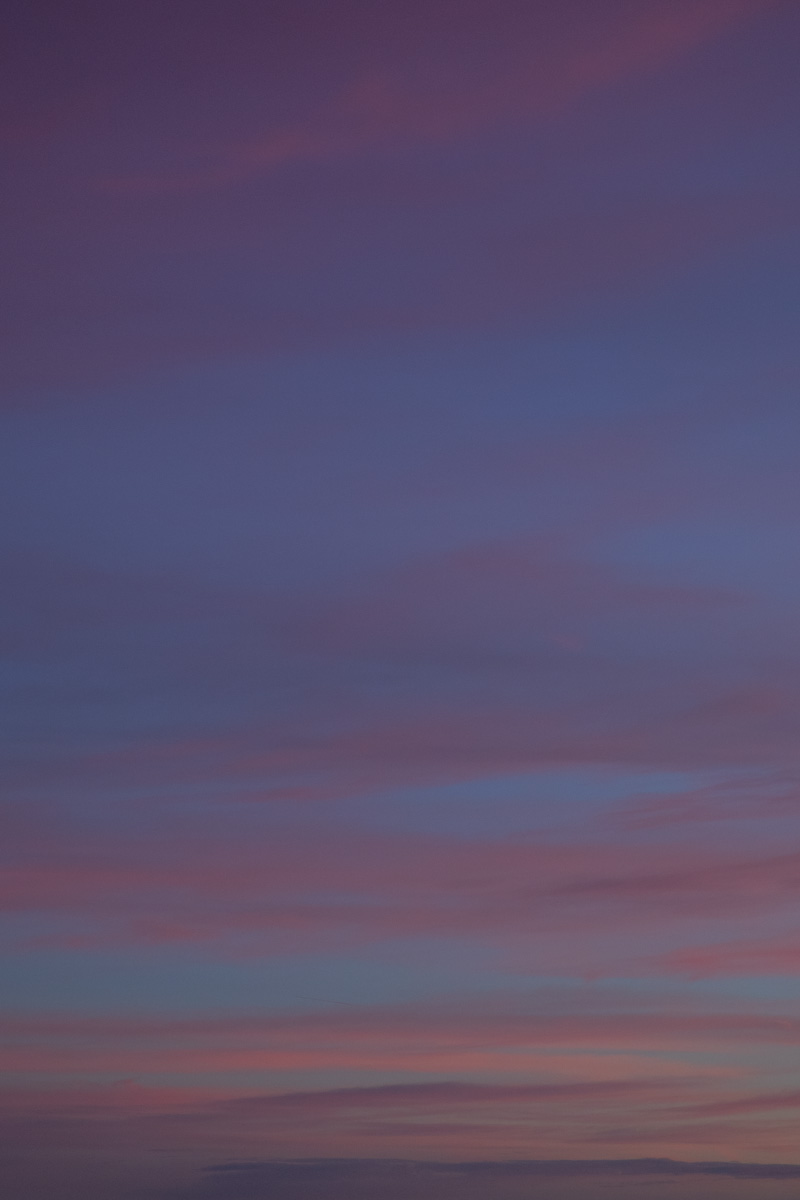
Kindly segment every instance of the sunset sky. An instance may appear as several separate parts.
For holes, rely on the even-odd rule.
[[[774,0],[4,0],[0,134],[4,158],[0,447],[0,897],[0,1189],[7,1200],[797,1200],[800,1187],[800,3]]]

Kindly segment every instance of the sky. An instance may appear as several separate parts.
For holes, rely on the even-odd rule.
[[[795,0],[86,0],[6,0],[3,14],[0,437],[0,1064],[0,1181],[11,1200],[738,1200],[793,1200],[800,1189],[800,472],[799,6]]]

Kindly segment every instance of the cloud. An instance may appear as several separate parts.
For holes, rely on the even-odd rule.
[[[339,1069],[381,1072],[423,1072],[436,1087],[412,1086],[380,1092],[389,1105],[441,1104],[451,1084],[439,1085],[435,1077],[461,1075],[452,1096],[468,1103],[511,1102],[526,1095],[507,1083],[471,1092],[462,1076],[476,1073],[544,1072],[550,1081],[526,1093],[530,1100],[591,1100],[662,1089],[687,1078],[696,1080],[691,1090],[697,1098],[697,1078],[715,1079],[718,1067],[668,1061],[672,1053],[692,1054],[700,1047],[738,1048],[800,1045],[800,1023],[789,1014],[682,1005],[677,1012],[655,994],[656,1007],[643,1008],[640,991],[610,1004],[602,991],[580,989],[532,1004],[482,1009],[478,1002],[400,1007],[356,1007],[343,1011],[162,1018],[45,1016],[23,1017],[6,1014],[0,1022],[4,1068],[8,1071],[139,1076],[167,1072],[214,1073],[223,1080],[225,1073]],[[371,1089],[340,1089],[296,1099],[253,1100],[254,1105],[331,1108],[372,1105]]]
[[[366,1146],[376,1151],[371,1166],[380,1173],[400,1169],[416,1181],[426,1173],[492,1179],[580,1175],[600,1177],[605,1173],[737,1175],[741,1178],[794,1178],[784,1164],[772,1176],[766,1163],[706,1163],[669,1165],[668,1160],[636,1160],[594,1169],[594,1161],[559,1161],[559,1151],[600,1142],[621,1148],[628,1144],[691,1146],[695,1143],[721,1148],[737,1144],[737,1126],[714,1120],[716,1116],[792,1108],[792,1097],[735,1097],[732,1101],[700,1076],[653,1077],[540,1085],[438,1082],[240,1096],[194,1096],[176,1089],[142,1088],[132,1085],[7,1093],[0,1097],[0,1129],[22,1159],[46,1134],[52,1158],[69,1151],[91,1171],[98,1144],[112,1149],[118,1163],[169,1150],[183,1164],[210,1175],[243,1176],[276,1183],[284,1170],[301,1185],[315,1172],[326,1178],[323,1159],[338,1155],[335,1169],[357,1175],[367,1166],[359,1157]],[[791,1145],[791,1135],[779,1121],[763,1126],[738,1127],[739,1146],[760,1154],[768,1144]],[[503,1153],[505,1162],[460,1162],[463,1153],[480,1147],[484,1154]],[[422,1164],[413,1160],[435,1148],[452,1156],[449,1162]],[[518,1161],[523,1147],[534,1148],[548,1161]],[[253,1161],[266,1142],[274,1148],[275,1160]],[[380,1161],[387,1152],[404,1154],[404,1163]],[[227,1154],[229,1160],[215,1165],[213,1156]]]
[[[659,964],[666,973],[696,979],[730,976],[783,975],[792,976],[800,974],[800,942],[796,938],[764,937],[756,941],[736,940],[701,946],[687,946],[662,957]]]
[[[127,788],[157,787],[170,803],[120,804],[107,820],[93,806],[20,803],[5,805],[5,859],[0,865],[0,897],[5,913],[22,922],[18,941],[29,948],[199,944],[231,957],[452,937],[523,962],[595,975],[629,970],[713,974],[716,951],[697,949],[697,920],[706,939],[741,939],[741,921],[762,921],[763,946],[730,946],[730,962],[749,969],[792,960],[793,949],[768,928],[788,916],[797,900],[797,851],[784,849],[784,834],[733,831],[724,839],[653,838],[636,827],[610,839],[600,818],[593,827],[514,837],[369,828],[338,812],[334,800],[388,787],[523,771],[539,762],[582,761],[574,741],[569,755],[534,748],[544,732],[557,747],[561,721],[546,713],[500,712],[416,721],[262,748],[256,735],[209,737],[102,753],[74,762],[70,790],[103,789],[124,777]],[[587,738],[585,762],[626,760],[610,736],[608,745]],[[186,788],[205,805],[200,824],[182,806]],[[331,815],[315,807],[313,828],[307,823],[307,805],[326,798],[335,806]],[[233,803],[236,785],[249,785],[258,803]],[[51,769],[64,788],[70,776],[60,755]],[[657,957],[645,942],[657,930],[663,950]],[[753,724],[753,713],[747,705],[733,712]]]
[[[529,840],[458,839],[441,836],[361,833],[320,828],[314,836],[253,828],[232,839],[223,814],[207,821],[202,835],[163,831],[157,852],[148,834],[123,834],[118,838],[77,835],[63,848],[57,839],[17,851],[0,876],[0,893],[6,914],[39,914],[50,926],[25,940],[29,946],[204,943],[226,949],[226,954],[260,954],[328,945],[363,945],[397,938],[451,936],[477,943],[521,945],[552,934],[575,939],[576,965],[585,959],[584,937],[592,930],[601,936],[611,920],[617,936],[660,926],[674,934],[686,921],[716,918],[724,927],[748,916],[788,913],[798,896],[797,852],[753,854],[638,846],[632,862],[631,847]],[[692,960],[675,965],[684,973]]]
[[[435,55],[420,37],[421,48],[401,60],[368,67],[323,103],[318,113],[301,124],[269,129],[260,138],[223,150],[214,166],[168,173],[111,178],[103,186],[118,191],[154,191],[227,185],[295,162],[325,161],[399,147],[435,145],[484,134],[499,125],[529,122],[551,117],[593,93],[662,67],[667,61],[719,35],[727,28],[770,7],[764,0],[707,0],[666,4],[660,0],[642,11],[618,4],[607,7],[599,20],[597,11],[580,4],[566,4],[563,20],[548,20],[511,4],[506,19],[516,26],[513,44],[496,45],[492,29],[505,24],[495,11],[473,5],[464,22],[456,20],[450,37],[457,53]],[[481,52],[477,69],[469,42],[480,37]]]
[[[800,811],[800,791],[797,778],[789,771],[766,770],[749,772],[682,792],[634,797],[618,807],[609,819],[621,829],[661,829],[678,824],[694,824],[725,821],[762,821],[774,818],[795,817]]]
[[[177,574],[131,574],[16,558],[7,562],[7,605],[2,631],[12,665],[1,701],[15,748],[3,765],[3,781],[28,800],[125,792],[289,803],[352,798],[396,788],[495,778],[549,767],[764,768],[783,762],[787,779],[796,750],[792,715],[800,684],[790,656],[777,668],[775,655],[788,653],[783,629],[758,602],[725,588],[677,585],[596,564],[534,542],[483,542],[415,559],[342,585],[323,599],[317,586],[282,595],[274,591],[195,584]],[[615,817],[633,833],[666,816],[668,800],[650,798],[644,807]],[[711,796],[682,794],[672,808],[690,819],[710,810]]]
[[[687,270],[706,319],[710,300],[697,291],[696,268],[792,228],[796,199],[756,163],[745,185],[731,187],[726,168],[708,183],[691,183],[718,154],[719,133],[695,146],[695,122],[656,111],[671,186],[654,195],[649,167],[653,146],[630,146],[629,112],[660,103],[664,69],[717,39],[776,8],[756,0],[655,0],[645,8],[616,0],[611,4],[504,5],[471,4],[469,15],[449,3],[403,6],[402,14],[370,17],[367,6],[353,3],[337,23],[317,3],[304,22],[284,3],[260,12],[247,3],[224,21],[213,4],[184,19],[147,6],[60,18],[56,52],[19,51],[13,91],[39,84],[49,107],[88,111],[12,170],[14,226],[7,277],[13,278],[4,361],[8,405],[91,386],[105,392],[110,381],[256,355],[274,361],[293,351],[426,339],[431,330],[453,335],[575,328],[591,309],[603,321],[620,301],[638,315],[641,301]],[[644,91],[616,96],[622,137],[606,150],[607,133],[593,128],[594,106],[580,103],[629,82],[645,82]],[[583,183],[587,146],[596,158],[597,188]],[[729,300],[714,297],[715,318],[724,320]],[[699,62],[702,88],[714,76]],[[734,178],[744,170],[738,147]],[[757,102],[759,79],[747,93]]]

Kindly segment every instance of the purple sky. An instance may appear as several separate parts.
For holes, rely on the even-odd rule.
[[[174,0],[6,0],[0,138],[5,159],[0,416],[0,897],[0,1121],[8,1195],[40,1200],[615,1200],[791,1200],[800,1179],[800,701],[799,6],[792,0]]]

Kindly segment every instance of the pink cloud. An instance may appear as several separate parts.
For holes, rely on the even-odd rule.
[[[462,58],[407,51],[404,60],[369,66],[302,123],[271,129],[258,139],[216,152],[207,146],[202,158],[217,158],[215,166],[189,167],[162,175],[124,176],[106,180],[103,186],[114,190],[153,191],[226,185],[292,162],[325,160],[411,145],[435,145],[485,133],[499,125],[525,123],[553,116],[595,92],[659,69],[667,62],[772,6],[772,0],[698,0],[667,3],[660,0],[639,11],[624,7],[566,9],[563,21],[524,20],[516,31],[514,46],[493,47],[491,34],[497,17],[487,10],[478,71],[467,52]],[[465,30],[453,29],[450,40],[458,46]]]
[[[541,1083],[438,1080],[327,1089],[239,1093],[146,1088],[133,1084],[0,1092],[0,1124],[17,1146],[36,1145],[43,1127],[50,1129],[50,1148],[69,1146],[94,1153],[101,1146],[114,1147],[116,1154],[131,1148],[169,1148],[176,1154],[251,1154],[266,1136],[274,1153],[328,1154],[338,1141],[338,1155],[363,1153],[366,1145],[393,1144],[403,1147],[403,1153],[486,1154],[494,1149],[507,1158],[526,1143],[538,1153],[549,1143],[551,1159],[556,1146],[574,1156],[594,1142],[685,1144],[681,1122],[694,1118],[695,1140],[730,1147],[734,1127],[747,1146],[758,1147],[768,1138],[781,1139],[782,1123],[725,1126],[717,1117],[747,1110],[748,1102],[759,1098],[725,1088],[713,1073],[670,1073],[667,1064],[642,1057],[638,1074],[627,1078],[589,1078]],[[764,1112],[779,1111],[778,1095],[762,1096]],[[492,1036],[485,1023],[475,1036]],[[209,1069],[198,1055],[196,1069]],[[435,1056],[429,1057],[430,1070],[438,1068]],[[339,1027],[330,1034],[341,1039],[344,1031]],[[397,1037],[390,1026],[384,1033]]]
[[[745,1055],[757,1047],[800,1045],[800,1022],[791,1017],[754,1012],[694,1011],[684,1004],[682,1011],[640,1011],[621,997],[615,1011],[604,1011],[601,993],[591,1011],[558,1012],[555,1000],[539,1013],[510,1008],[483,1011],[473,1003],[457,1011],[450,1005],[424,1007],[355,1009],[351,1012],[181,1018],[1,1017],[0,1026],[5,1071],[86,1074],[220,1074],[235,1072],[303,1071],[324,1069],[422,1073],[432,1077],[490,1074],[516,1087],[538,1076],[536,1087],[557,1088],[608,1088],[688,1086],[697,1101],[702,1082],[718,1089],[722,1080],[743,1074],[732,1048]],[[729,1051],[726,1065],[697,1066],[690,1056],[703,1047]],[[713,1101],[727,1099],[716,1092]]]
[[[734,1145],[750,1154],[786,1142],[782,1112],[797,1106],[797,1088],[763,1085],[768,1076],[753,1066],[770,1047],[781,1047],[787,1061],[800,1042],[800,1021],[782,1015],[663,1004],[643,1012],[641,993],[575,990],[539,997],[538,1008],[467,1003],[292,1013],[159,1016],[4,1015],[0,1020],[3,1069],[22,1073],[28,1087],[0,1092],[0,1124],[17,1143],[36,1145],[44,1125],[51,1131],[49,1145],[97,1148],[169,1147],[174,1153],[252,1156],[266,1137],[275,1155],[360,1154],[369,1146],[402,1147],[402,1154],[520,1154],[527,1138],[528,1154],[575,1156],[595,1142],[614,1146],[711,1144],[730,1157]],[[288,1087],[242,1087],[235,1076],[308,1071],[357,1071],[368,1079],[357,1086]],[[153,1087],[146,1080],[176,1074],[203,1079],[200,1085]],[[96,1081],[122,1074],[132,1081],[106,1087]],[[72,1087],[48,1084],[53,1074],[69,1074]],[[719,1119],[736,1115],[735,1126]]]
[[[683,948],[663,957],[660,961],[662,967],[667,973],[699,979],[721,976],[800,975],[800,941],[796,938],[778,938],[766,936],[756,941],[741,940],[702,946],[694,946]]]
[[[172,814],[143,829],[101,833],[56,825],[44,836],[36,822],[15,829],[0,876],[0,900],[5,913],[36,920],[36,931],[19,936],[29,949],[196,943],[224,956],[247,956],[383,944],[389,954],[409,940],[449,937],[523,969],[554,969],[591,976],[625,971],[693,973],[711,969],[703,951],[686,950],[700,931],[719,940],[731,937],[744,920],[768,929],[791,913],[798,897],[798,852],[783,850],[780,839],[704,841],[609,840],[603,836],[484,838],[329,827],[317,817],[313,836],[301,823],[278,828],[263,824],[258,806],[210,809],[199,824]],[[650,943],[656,933],[664,952],[655,961]],[[771,960],[750,951],[751,969]]]

